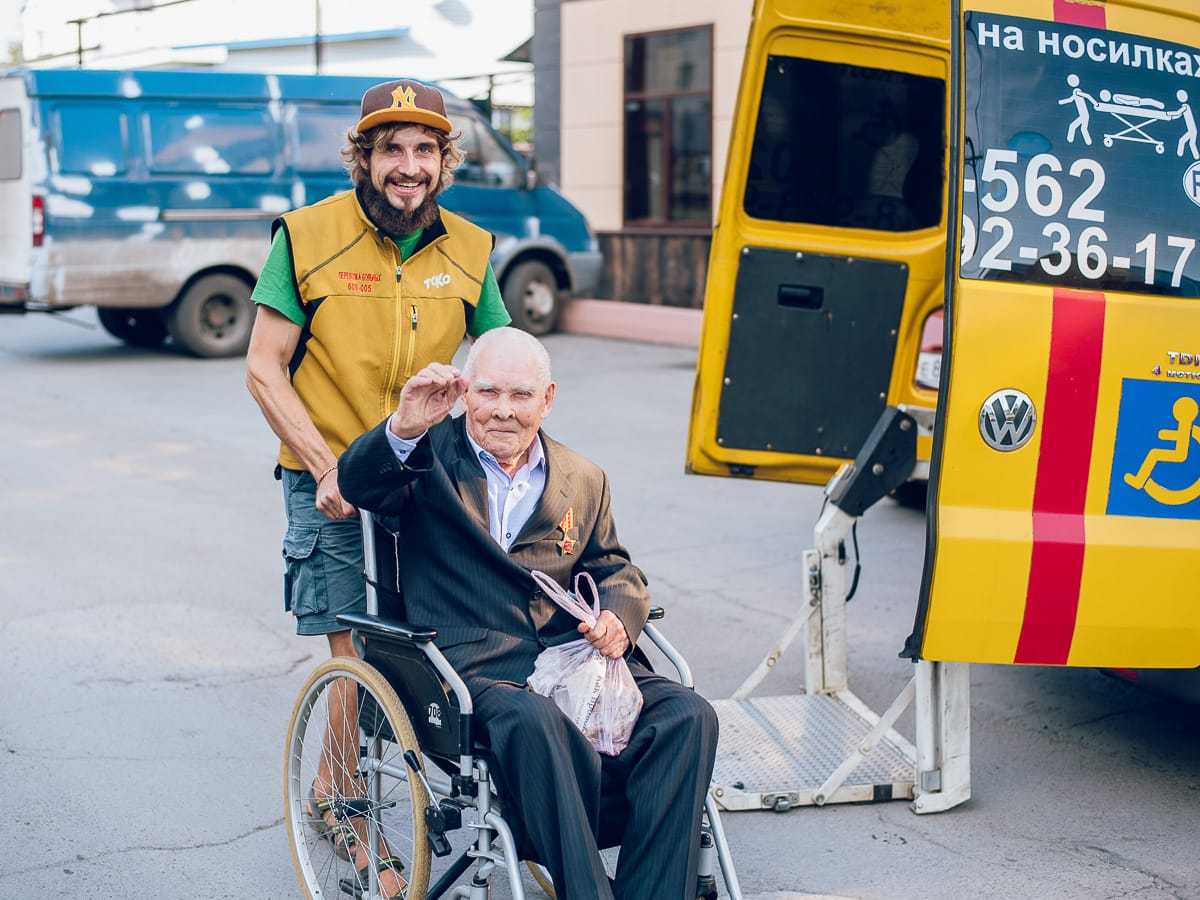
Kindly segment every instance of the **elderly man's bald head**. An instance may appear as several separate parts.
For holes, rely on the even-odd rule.
[[[531,361],[537,373],[538,387],[543,389],[552,382],[551,364],[548,352],[539,340],[528,333],[512,327],[503,327],[490,330],[473,342],[464,365],[463,374],[468,380],[472,380],[479,367],[480,358],[484,355],[501,355],[506,358],[518,359],[524,357]]]
[[[528,454],[543,419],[552,409],[556,391],[551,375],[549,355],[539,340],[524,332],[509,327],[490,330],[473,343],[462,373],[469,384],[464,400],[466,408],[466,428],[475,442],[494,457],[511,476],[528,458]]]

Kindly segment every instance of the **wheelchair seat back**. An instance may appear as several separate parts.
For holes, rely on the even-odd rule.
[[[367,634],[365,660],[381,672],[395,690],[409,717],[423,753],[457,758],[460,751],[460,713],[457,701],[440,675],[419,647],[375,634]],[[360,707],[360,722],[367,733],[372,733],[369,724],[383,719],[375,710],[370,710],[364,702]],[[381,735],[391,740],[392,735]]]

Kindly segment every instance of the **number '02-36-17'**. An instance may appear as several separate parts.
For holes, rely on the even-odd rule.
[[[1130,248],[1114,248],[1110,257],[1104,209],[1097,205],[1106,182],[1105,170],[1098,161],[1088,158],[1076,158],[1066,170],[1066,189],[1073,197],[1065,213],[1065,221],[1047,221],[1040,234],[1049,241],[1049,250],[1043,254],[1037,246],[1013,246],[1014,225],[1006,213],[1026,215],[1016,207],[1022,202],[1032,215],[1047,219],[1061,215],[1066,201],[1062,162],[1052,153],[1039,153],[1031,157],[1021,173],[1016,150],[989,148],[985,153],[978,181],[968,175],[963,184],[964,204],[961,263],[965,268],[981,250],[978,266],[982,273],[1012,270],[1014,258],[1030,265],[1037,263],[1048,276],[1065,274],[1074,262],[1083,278],[1098,280],[1110,271],[1141,270],[1143,284],[1153,285],[1160,260],[1171,269],[1171,288],[1178,288],[1196,241],[1192,237],[1147,233]],[[969,212],[973,205],[984,217],[977,231],[974,217]],[[1073,232],[1074,223],[1083,223]]]

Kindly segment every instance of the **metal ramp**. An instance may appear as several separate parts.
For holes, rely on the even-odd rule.
[[[800,614],[731,698],[713,703],[721,725],[711,794],[723,810],[787,810],[794,807],[901,799],[912,800],[916,813],[944,811],[965,801],[970,795],[969,672],[967,665],[917,661],[913,676],[882,715],[876,715],[849,690],[845,609],[852,580],[846,545],[857,517],[911,474],[915,457],[916,420],[901,409],[887,408],[852,465],[843,466],[824,488],[828,501],[814,528],[815,547],[802,555],[806,576]],[[805,655],[805,683],[803,693],[757,697],[751,696],[791,644],[802,635]],[[915,702],[915,740],[912,744],[892,728],[902,712]]]
[[[715,799],[726,810],[786,810],[796,806],[817,805],[816,797],[831,773],[867,739],[878,720],[851,692],[807,694],[717,701],[713,704],[721,721],[718,753],[713,778]],[[887,729],[872,755],[865,757],[823,803],[864,802],[914,798],[915,747],[892,729]]]

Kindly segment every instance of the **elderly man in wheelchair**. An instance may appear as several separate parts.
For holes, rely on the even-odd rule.
[[[571,900],[687,900],[716,897],[715,861],[731,896],[740,894],[715,805],[707,794],[717,743],[717,719],[710,705],[694,692],[688,666],[648,620],[663,616],[650,608],[645,578],[616,539],[605,472],[539,429],[556,396],[548,355],[536,338],[510,328],[491,331],[473,344],[463,371],[434,363],[408,379],[395,413],[352,445],[338,462],[341,494],[363,512],[369,612],[338,617],[358,638],[363,658],[336,657],[315,670],[298,699],[289,730],[285,762],[285,801],[293,855],[301,885],[311,897],[453,897],[487,900],[492,871],[505,869],[512,896],[524,900],[520,858],[546,892]],[[541,651],[583,637],[605,657],[625,659],[644,700],[626,748],[603,756],[554,702],[525,686]],[[601,613],[589,628],[556,606],[532,579],[537,569],[565,588],[583,571],[599,585]],[[466,850],[430,885],[431,856],[452,853],[447,834],[462,828],[470,835]],[[643,634],[659,647],[678,672],[678,682],[654,673],[637,644]],[[614,879],[609,879],[599,850],[621,845]],[[358,727],[324,729],[319,724],[356,711]],[[316,772],[334,772],[316,801]],[[448,416],[461,397],[467,410],[461,418]]]

